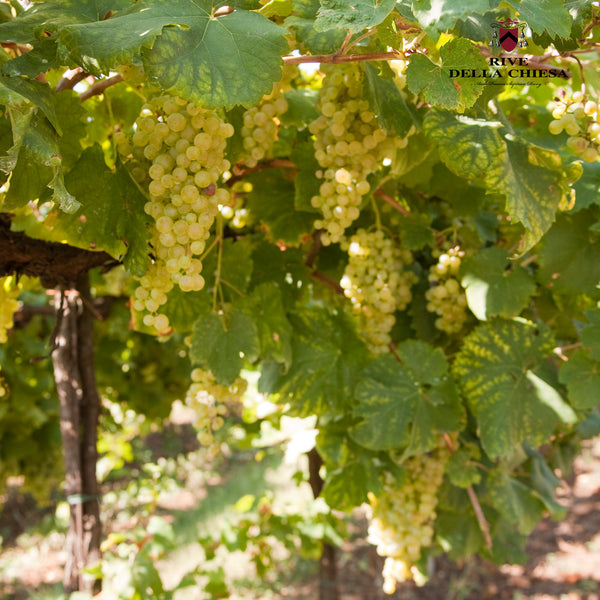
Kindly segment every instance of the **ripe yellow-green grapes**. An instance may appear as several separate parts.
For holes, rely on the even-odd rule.
[[[199,442],[215,455],[219,451],[213,434],[223,426],[225,418],[236,404],[241,407],[244,394],[247,388],[247,381],[239,376],[232,385],[226,386],[218,384],[210,371],[197,368],[190,373],[192,382],[186,394],[185,404],[194,411],[196,416],[194,425],[197,430]]]
[[[568,134],[567,145],[575,154],[587,162],[594,162],[600,154],[600,123],[598,123],[598,102],[582,91],[576,91],[571,94],[565,91],[563,97],[555,100],[551,107],[554,120],[550,123],[548,129],[554,135],[558,135],[564,131]]]
[[[153,327],[160,333],[168,331],[170,325],[166,315],[160,313],[160,307],[166,303],[168,292],[176,285],[183,291],[200,291],[204,286],[201,257],[205,250],[207,238],[220,207],[229,203],[229,190],[219,186],[221,175],[231,167],[225,156],[226,139],[234,134],[232,125],[223,121],[215,111],[203,109],[178,97],[164,95],[156,97],[143,107],[130,143],[120,135],[115,137],[120,152],[130,152],[132,171],[137,180],[147,186],[149,200],[143,209],[154,221],[151,244],[154,251],[154,262],[146,274],[140,278],[133,300],[133,309],[144,314],[143,321],[146,326]],[[143,166],[146,174],[139,174]]]
[[[17,282],[15,276],[9,276],[0,278],[0,343],[5,343],[7,340],[7,331],[13,327],[13,319],[15,312],[19,309],[19,304],[17,300],[21,286]]]
[[[449,334],[455,333],[461,330],[467,318],[467,303],[466,296],[459,282],[458,275],[461,262],[464,253],[458,245],[440,254],[437,263],[431,267],[428,278],[431,286],[427,291],[425,295],[427,302],[427,310],[438,315],[435,321],[436,328]]]
[[[412,299],[411,288],[417,279],[416,275],[405,267],[414,261],[411,253],[396,246],[393,241],[380,230],[368,232],[360,228],[353,236],[342,242],[342,248],[348,252],[348,262],[340,283],[346,296],[351,300],[354,312],[359,318],[359,330],[371,351],[376,354],[387,352],[391,341],[390,332],[395,322],[394,313],[398,310],[404,310]]]
[[[418,455],[410,458],[404,463],[407,475],[405,480],[400,484],[394,476],[388,473],[385,478],[383,491],[378,497],[369,492],[368,533],[368,541],[376,546],[378,554],[386,558],[383,570],[383,591],[388,594],[394,593],[397,583],[414,578],[416,570],[414,565],[421,557],[422,548],[428,547],[432,543],[436,515],[437,493],[443,478],[445,466],[451,452],[441,438],[435,450],[427,454]]]
[[[271,93],[263,98],[258,105],[245,111],[243,115],[243,125],[240,131],[243,139],[244,152],[242,156],[243,162],[249,167],[254,167],[263,159],[270,156],[274,144],[278,138],[280,124],[279,117],[288,110],[288,104],[284,96],[284,92],[291,90],[291,81],[297,73],[298,69],[294,66],[286,66],[283,70],[283,76],[281,81],[275,84]]]
[[[363,197],[369,193],[370,187],[367,177],[380,168],[386,159],[391,162],[394,158],[396,149],[406,147],[408,138],[391,137],[378,124],[374,113],[370,110],[368,101],[363,98],[363,67],[355,63],[344,65],[326,65],[322,68],[324,76],[318,104],[321,115],[309,125],[309,130],[314,136],[315,157],[320,167],[316,176],[322,180],[318,194],[312,197],[311,204],[322,212],[322,218],[315,220],[315,228],[323,230],[322,243],[326,245],[340,241],[346,228],[358,218]]]

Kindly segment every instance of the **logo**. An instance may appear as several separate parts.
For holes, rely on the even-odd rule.
[[[493,47],[501,47],[507,52],[511,52],[517,47],[521,48],[529,45],[525,38],[525,29],[528,25],[524,22],[507,18],[496,22],[491,25],[494,30],[492,40],[489,45]]]

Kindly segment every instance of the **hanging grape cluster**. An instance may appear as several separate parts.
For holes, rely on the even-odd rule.
[[[274,144],[278,138],[280,124],[279,117],[288,110],[288,104],[284,96],[285,92],[291,89],[291,81],[297,73],[297,66],[286,66],[283,70],[283,79],[274,85],[273,90],[269,95],[264,96],[258,105],[245,111],[243,115],[243,125],[240,131],[243,139],[244,153],[241,157],[246,166],[253,168],[262,160],[270,155]]]
[[[461,330],[467,318],[467,302],[465,294],[458,280],[458,273],[464,253],[458,245],[439,254],[438,262],[431,267],[428,278],[431,286],[427,291],[425,295],[427,302],[427,310],[438,315],[435,321],[436,328],[449,334],[456,333]]]
[[[451,453],[442,438],[433,452],[412,457],[404,463],[407,475],[405,480],[401,486],[394,476],[387,473],[384,484],[384,490],[379,496],[369,493],[369,517],[368,541],[376,546],[378,555],[386,557],[383,570],[383,591],[388,594],[394,593],[397,583],[414,578],[416,569],[414,565],[421,557],[422,548],[428,547],[432,541],[436,516],[437,492],[442,482],[445,466]]]
[[[190,373],[192,382],[186,394],[185,405],[194,410],[196,416],[194,424],[198,432],[198,438],[201,444],[209,449],[210,453],[216,453],[218,448],[213,434],[224,425],[224,419],[230,411],[232,406],[240,405],[247,386],[247,381],[239,376],[232,385],[226,386],[217,383],[213,374],[209,371],[197,368]]]
[[[230,168],[230,162],[224,158],[227,137],[233,136],[233,127],[222,120],[216,112],[203,109],[180,98],[164,95],[155,98],[143,107],[132,138],[133,148],[120,135],[116,140],[119,151],[132,154],[132,173],[139,181],[148,183],[149,200],[143,209],[154,219],[151,244],[154,250],[154,261],[150,269],[140,280],[134,295],[133,309],[145,314],[143,323],[161,332],[167,331],[169,327],[168,317],[158,311],[166,302],[168,293],[176,284],[183,291],[200,291],[204,286],[201,257],[220,205],[229,203],[229,190],[218,186],[221,175]],[[146,165],[146,173],[140,173],[142,165]]]
[[[7,331],[13,327],[13,320],[15,312],[18,310],[19,305],[17,298],[20,292],[20,286],[16,281],[14,276],[0,278],[0,343],[5,343],[7,340]]]
[[[322,212],[323,217],[315,221],[315,228],[324,230],[321,241],[326,245],[340,241],[346,228],[358,218],[363,197],[371,190],[367,177],[381,166],[385,159],[392,160],[396,149],[407,146],[407,138],[391,137],[377,123],[374,113],[370,110],[368,101],[363,99],[363,69],[358,63],[334,67],[327,65],[322,68],[325,75],[319,95],[318,106],[321,114],[308,128],[314,136],[315,157],[321,168],[317,172],[317,177],[322,180],[318,195],[312,196],[311,205]]]
[[[566,91],[561,99],[557,98],[553,106],[552,115],[554,119],[549,125],[549,131],[554,135],[558,135],[564,131],[568,134],[567,145],[575,154],[587,162],[596,161],[600,153],[600,124],[597,120],[598,114],[598,103],[582,91],[576,91],[570,94]]]
[[[412,263],[412,255],[409,251],[400,249],[380,230],[369,232],[360,228],[349,240],[344,240],[342,246],[348,253],[349,259],[340,283],[346,296],[351,300],[354,313],[359,316],[360,330],[370,350],[376,354],[386,352],[391,341],[390,333],[395,322],[394,313],[398,310],[404,310],[412,299],[411,288],[417,279],[416,275],[404,267]]]

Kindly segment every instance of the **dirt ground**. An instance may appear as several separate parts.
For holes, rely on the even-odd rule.
[[[548,520],[541,522],[531,537],[528,545],[529,561],[524,565],[504,565],[498,568],[481,560],[473,560],[459,567],[442,558],[437,560],[435,572],[429,583],[422,588],[406,583],[391,597],[382,593],[379,571],[381,564],[370,546],[365,541],[353,542],[338,551],[338,588],[341,600],[486,600],[600,600],[600,440],[588,443],[576,461],[572,485],[560,489],[560,501],[569,508],[567,519],[559,523]],[[4,548],[0,556],[0,600],[26,600],[37,589],[60,581],[64,557],[60,542],[63,538],[48,536],[43,544],[28,549],[10,544],[33,516],[35,508],[29,503],[21,501],[5,509],[0,521],[0,532],[4,537]],[[319,597],[317,577],[285,587],[280,593],[269,597],[275,600],[315,600]],[[14,561],[17,553],[29,553]],[[18,563],[18,570],[5,566]]]

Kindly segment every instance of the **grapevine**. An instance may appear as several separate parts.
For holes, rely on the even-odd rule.
[[[345,294],[352,302],[353,311],[359,318],[361,332],[372,352],[376,354],[387,352],[391,340],[390,332],[395,322],[394,313],[398,310],[404,310],[412,299],[411,287],[417,280],[416,275],[405,268],[412,262],[412,256],[410,252],[396,247],[391,239],[386,237],[381,230],[370,232],[361,229],[342,244],[348,253],[349,259],[340,284]]]
[[[176,97],[166,95],[157,97],[143,107],[142,112],[136,123],[136,130],[132,137],[133,169],[140,171],[140,164],[147,164],[149,201],[145,205],[145,212],[153,218],[152,243],[155,254],[155,261],[149,270],[139,281],[139,287],[135,290],[133,308],[140,313],[147,312],[143,318],[144,324],[161,332],[168,331],[170,324],[167,316],[158,311],[167,301],[167,293],[176,285],[183,291],[200,291],[204,286],[201,257],[205,250],[211,227],[219,210],[229,202],[229,191],[218,185],[221,175],[230,168],[230,163],[224,156],[227,138],[233,135],[233,127],[224,121],[213,111],[207,111]],[[121,151],[130,151],[129,145],[120,138],[116,141]]]
[[[406,471],[406,480],[400,483],[391,473],[386,473],[383,492],[378,496],[370,493],[368,541],[377,546],[378,555],[386,557],[383,570],[383,590],[388,594],[394,593],[397,583],[414,578],[418,572],[415,565],[421,557],[422,549],[428,547],[432,541],[436,514],[437,492],[443,478],[445,465],[451,453],[442,438],[432,453],[410,457],[404,464]]]

